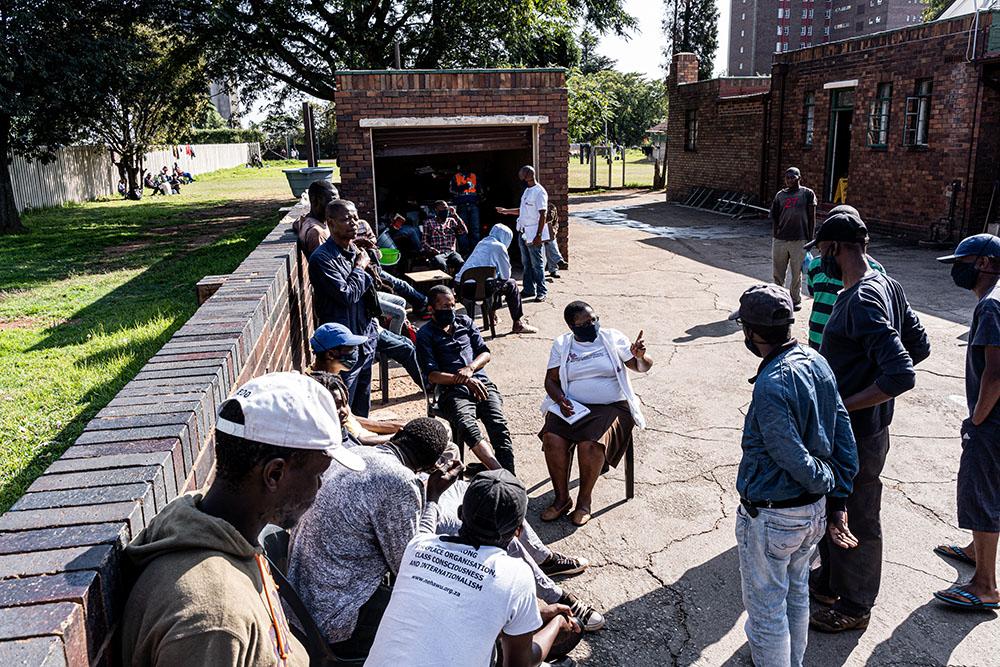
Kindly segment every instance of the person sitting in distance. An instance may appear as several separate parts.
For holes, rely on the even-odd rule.
[[[121,663],[125,665],[237,665],[243,667],[285,667],[310,665],[306,650],[290,632],[272,574],[257,538],[267,523],[290,529],[314,501],[331,460],[351,475],[364,468],[364,461],[342,446],[333,399],[316,381],[297,373],[272,373],[247,382],[221,405],[215,431],[216,474],[207,490],[180,496],[167,505],[125,549],[125,556],[138,569],[138,578],[125,605],[121,631]]]
[[[647,356],[642,330],[633,343],[615,329],[601,329],[598,317],[590,305],[582,301],[573,301],[564,308],[564,318],[571,331],[554,340],[545,377],[546,398],[542,405],[545,422],[539,435],[555,493],[552,505],[541,514],[542,521],[552,521],[568,513],[573,507],[569,494],[569,476],[571,465],[571,445],[577,445],[580,473],[580,483],[576,506],[570,518],[574,525],[583,526],[590,520],[592,491],[600,474],[609,467],[616,467],[632,443],[633,427],[644,428],[645,422],[625,368],[644,374],[652,368],[652,360]],[[590,412],[571,425],[567,420],[575,414],[574,402]]]

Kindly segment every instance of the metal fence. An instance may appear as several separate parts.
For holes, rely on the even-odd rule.
[[[15,156],[10,166],[15,201],[19,211],[29,208],[56,206],[69,202],[81,202],[117,193],[118,174],[106,149],[98,146],[72,146],[58,150],[54,161],[44,164]],[[164,165],[171,169],[176,161],[181,169],[195,175],[248,163],[251,154],[261,152],[257,142],[241,144],[214,144],[192,145],[193,156],[187,154],[186,146],[178,146],[176,158],[173,147],[148,152],[145,157],[146,170],[159,171]]]

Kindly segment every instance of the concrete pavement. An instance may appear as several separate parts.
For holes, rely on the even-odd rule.
[[[519,475],[531,489],[530,513],[540,534],[559,551],[589,557],[593,567],[564,584],[607,615],[608,628],[587,638],[573,654],[584,665],[749,665],[734,535],[735,478],[741,430],[757,360],[746,351],[736,326],[726,320],[744,288],[770,278],[769,228],[765,222],[744,222],[669,205],[658,195],[629,194],[625,196],[580,198],[571,204],[570,269],[550,285],[550,301],[526,306],[528,319],[542,331],[534,336],[500,336],[490,343],[495,358],[486,370],[503,391],[515,441]],[[946,268],[933,261],[938,252],[875,240],[870,251],[903,286],[932,340],[932,357],[918,367],[917,387],[897,401],[891,449],[884,475],[883,517],[886,540],[881,594],[868,631],[834,636],[811,634],[807,665],[1000,665],[1000,623],[995,614],[961,614],[934,602],[930,593],[971,575],[971,569],[939,558],[930,551],[939,542],[967,544],[969,536],[956,527],[955,481],[960,451],[958,428],[964,414],[964,340],[975,297],[954,287]],[[600,480],[595,491],[594,520],[578,530],[567,521],[541,525],[536,516],[550,503],[551,491],[538,438],[544,373],[552,338],[565,330],[561,308],[572,299],[585,299],[600,313],[603,326],[617,328],[633,338],[642,328],[656,366],[649,375],[632,377],[650,426],[636,435],[636,497],[625,504],[622,466]],[[386,408],[386,412],[415,417],[424,408],[414,397]],[[795,325],[799,339],[805,341],[809,298]],[[410,393],[405,379],[393,376],[393,396]],[[502,310],[499,330],[508,330],[510,320]]]

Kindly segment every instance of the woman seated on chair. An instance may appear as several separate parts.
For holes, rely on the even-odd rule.
[[[499,294],[505,297],[513,323],[511,333],[520,334],[537,333],[537,329],[524,322],[521,298],[517,281],[511,278],[511,264],[508,252],[508,248],[513,239],[513,233],[506,225],[495,224],[487,237],[479,241],[455,278],[457,284],[461,285],[460,298],[466,298],[465,291],[470,288],[474,289],[474,284],[463,282],[463,275],[467,270],[482,267],[492,267],[496,269],[495,277],[488,282],[487,289],[490,294]],[[494,312],[489,312],[488,316],[495,322],[496,316]]]
[[[632,431],[635,426],[643,428],[645,423],[625,367],[645,374],[652,366],[652,360],[647,357],[641,330],[633,343],[616,329],[600,329],[598,317],[587,303],[573,300],[564,310],[564,318],[571,331],[556,338],[552,347],[545,380],[547,396],[542,405],[545,423],[539,434],[555,495],[553,502],[541,515],[542,521],[553,521],[568,513],[574,507],[569,495],[569,478],[574,444],[578,450],[580,482],[576,506],[571,515],[573,525],[583,526],[590,520],[592,491],[600,474],[617,465],[632,444]],[[570,425],[575,413],[590,411]]]

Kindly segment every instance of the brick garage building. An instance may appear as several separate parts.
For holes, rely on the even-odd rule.
[[[516,207],[521,193],[516,171],[524,164],[533,164],[538,171],[537,179],[546,189],[563,222],[568,214],[568,119],[565,71],[561,69],[491,69],[467,70],[348,71],[337,73],[336,112],[343,196],[356,202],[362,217],[384,224],[393,213],[414,209],[417,204],[448,197],[448,180],[457,164],[476,172],[483,192],[482,223],[488,227],[496,221],[494,206]],[[563,255],[568,258],[566,224],[561,224],[558,236]]]
[[[781,184],[783,169],[792,164],[801,167],[804,181],[827,205],[833,200],[842,179],[847,179],[847,202],[857,207],[869,223],[882,232],[927,239],[935,226],[946,232],[952,204],[955,234],[976,233],[998,219],[1000,166],[1000,23],[995,15],[982,14],[977,24],[971,15],[775,55],[767,93],[741,98],[727,95],[727,79],[696,82],[697,62],[691,54],[677,54],[668,84],[671,109],[668,198],[681,199],[695,185],[753,192],[767,203]],[[742,123],[732,120],[738,110]],[[734,79],[743,83],[760,79]]]

